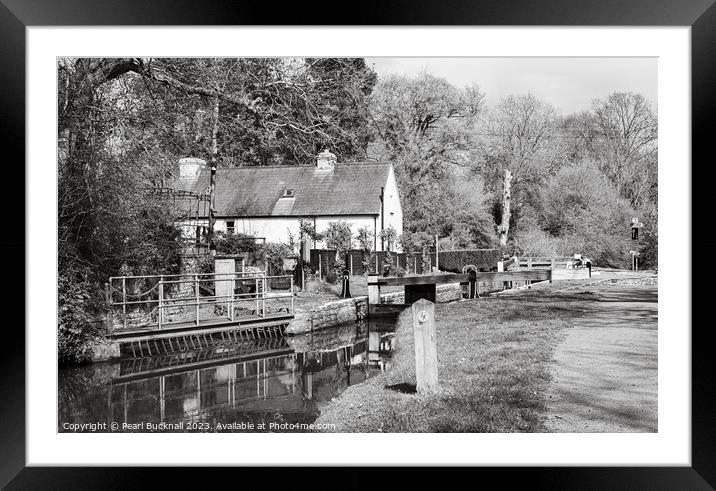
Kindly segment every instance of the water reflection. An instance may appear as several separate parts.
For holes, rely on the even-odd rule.
[[[315,334],[224,345],[205,351],[182,353],[171,356],[123,360],[118,363],[59,370],[59,431],[84,431],[69,425],[85,423],[105,423],[110,432],[113,422],[121,431],[271,431],[270,423],[311,423],[318,417],[323,406],[349,386],[360,383],[384,369],[392,347],[393,322],[389,320],[379,323],[351,325]],[[218,423],[232,426],[219,428]]]

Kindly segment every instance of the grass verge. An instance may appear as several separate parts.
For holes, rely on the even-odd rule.
[[[386,371],[362,384],[350,387],[324,409],[317,422],[335,424],[335,432],[536,432],[545,431],[541,415],[545,407],[544,392],[550,379],[550,364],[556,346],[571,325],[570,319],[580,315],[587,300],[581,295],[557,294],[545,291],[533,291],[514,297],[496,297],[436,305],[439,393],[428,396],[399,392],[386,387],[415,385],[412,323],[409,309],[400,316],[394,342],[395,351]]]

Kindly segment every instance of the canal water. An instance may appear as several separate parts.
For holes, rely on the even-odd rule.
[[[328,402],[349,387],[383,371],[391,353],[395,318],[347,325],[303,335],[221,345],[209,350],[180,353],[168,356],[123,359],[119,362],[60,369],[58,381],[58,432],[92,431],[121,432],[215,432],[308,431]]]

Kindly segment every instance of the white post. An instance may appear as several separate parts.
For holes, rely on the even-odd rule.
[[[419,394],[424,394],[435,392],[438,388],[437,358],[434,304],[426,299],[420,299],[412,305],[412,313],[414,336],[414,343],[417,390]]]
[[[380,285],[377,284],[379,276],[377,274],[373,275],[368,275],[368,301],[369,305],[374,305],[380,303]]]

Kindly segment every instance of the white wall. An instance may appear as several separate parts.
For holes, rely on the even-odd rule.
[[[290,230],[297,242],[300,236],[299,218],[273,217],[264,217],[260,218],[234,218],[236,232],[252,235],[256,237],[265,237],[267,242],[287,242]],[[336,216],[334,217],[316,217],[316,228],[319,233],[325,232],[330,222],[339,221],[344,221],[349,224],[354,236],[359,228],[367,226],[373,231],[374,221],[374,216]],[[231,219],[217,219],[216,226],[217,231],[226,231],[226,221]],[[316,243],[317,248],[323,248],[324,244],[321,240]],[[303,218],[311,222],[313,218]]]
[[[385,216],[383,225],[386,230],[391,226],[396,230],[398,237],[403,233],[403,214],[397,184],[392,166],[391,167],[384,191],[384,212]],[[380,237],[378,237],[377,249],[381,251]],[[380,233],[380,215],[378,218],[378,229]],[[392,250],[400,250],[395,243]],[[386,243],[386,248],[389,246]]]
[[[226,231],[226,222],[232,220],[234,221],[236,232],[254,236],[255,237],[265,237],[266,242],[280,242],[284,243],[288,242],[289,232],[293,235],[294,239],[298,241],[300,235],[298,218],[275,217],[257,218],[243,218],[239,217],[232,219],[217,219],[216,226],[216,230]]]
[[[273,217],[265,217],[261,218],[221,218],[216,220],[215,231],[220,232],[226,232],[228,221],[234,220],[235,232],[260,237],[265,237],[267,242],[288,242],[289,230],[297,242],[300,236],[299,218]],[[374,219],[374,216],[368,215],[364,216],[342,216],[316,217],[316,228],[319,233],[325,232],[330,222],[339,221],[345,221],[350,225],[352,233],[356,234],[359,228],[366,226],[374,232],[374,225],[380,226],[379,220]],[[184,237],[191,238],[195,237],[195,222],[183,222],[181,226]],[[321,240],[316,243],[317,248],[323,248],[324,244]],[[208,226],[208,221],[203,221],[202,225]],[[312,222],[314,218],[303,218]],[[378,239],[378,249],[381,243]],[[355,240],[353,245],[357,247]]]

